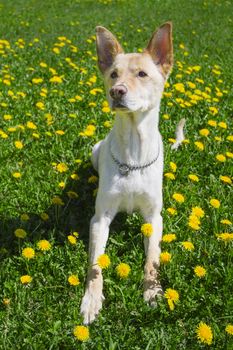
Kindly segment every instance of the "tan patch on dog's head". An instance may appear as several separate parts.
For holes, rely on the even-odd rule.
[[[155,102],[160,100],[162,93],[165,81],[172,67],[173,57],[171,33],[171,23],[166,23],[157,30],[153,35],[147,47],[143,53],[133,53],[125,54],[119,43],[112,33],[102,27],[97,27],[96,38],[98,62],[99,67],[104,76],[108,99],[112,108],[133,111],[144,111],[154,107]]]

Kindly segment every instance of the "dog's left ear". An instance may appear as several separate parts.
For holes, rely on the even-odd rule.
[[[98,60],[98,65],[100,69],[100,70],[103,74],[112,64],[117,54],[122,53],[124,52],[121,46],[115,37],[110,31],[103,27],[97,25],[96,30],[96,44]]]
[[[145,52],[149,53],[151,56],[156,65],[160,65],[163,74],[167,77],[171,70],[173,63],[173,54],[172,31],[172,23],[170,22],[166,22],[155,31],[151,38],[147,47],[145,50]]]

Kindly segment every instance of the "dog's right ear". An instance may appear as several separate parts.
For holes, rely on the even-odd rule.
[[[104,73],[112,64],[117,54],[122,53],[124,52],[121,46],[117,40],[112,33],[105,28],[97,25],[96,30],[96,44],[98,60],[98,65],[101,72]]]

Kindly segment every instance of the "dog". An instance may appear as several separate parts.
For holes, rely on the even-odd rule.
[[[85,292],[81,304],[81,313],[84,319],[84,324],[88,324],[94,321],[102,307],[103,299],[103,280],[101,268],[97,264],[98,257],[104,253],[109,234],[109,227],[116,214],[121,210],[130,213],[135,210],[141,213],[146,223],[150,223],[153,228],[152,236],[143,238],[146,258],[144,270],[144,300],[154,306],[157,296],[163,293],[158,276],[160,245],[163,227],[161,212],[162,208],[163,146],[162,139],[158,128],[160,103],[165,84],[173,65],[172,22],[167,22],[158,28],[152,36],[145,50],[141,53],[124,53],[123,49],[113,34],[105,28],[100,26],[96,27],[96,43],[99,68],[103,76],[108,101],[111,108],[116,113],[114,125],[107,137],[95,145],[92,152],[92,164],[99,174],[99,185],[95,208],[95,214],[91,220],[90,227],[89,256],[89,267]]]

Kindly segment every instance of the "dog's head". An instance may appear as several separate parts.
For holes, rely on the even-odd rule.
[[[155,107],[160,101],[165,82],[171,70],[173,62],[172,27],[172,23],[168,22],[159,27],[152,36],[146,49],[141,53],[133,53],[125,54],[121,46],[112,33],[105,28],[100,26],[96,28],[96,40],[98,61],[98,65],[103,75],[107,92],[107,97],[110,105],[113,110],[117,110],[124,113],[142,111],[146,111]]]

